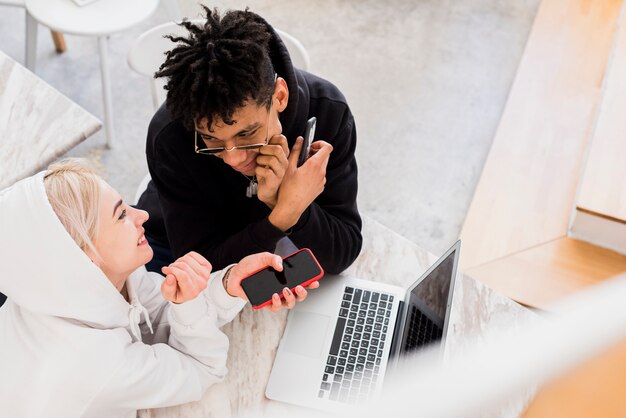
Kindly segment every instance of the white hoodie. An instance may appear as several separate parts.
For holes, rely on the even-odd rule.
[[[0,311],[0,415],[10,417],[135,417],[137,409],[163,407],[198,400],[209,385],[222,379],[226,373],[228,340],[218,327],[231,320],[246,303],[241,299],[230,297],[222,287],[222,272],[214,273],[205,292],[192,301],[177,305],[165,301],[159,291],[163,276],[147,272],[143,267],[135,271],[127,281],[130,305],[103,273],[73,241],[53,211],[44,189],[42,172],[0,192],[0,291],[9,298]]]

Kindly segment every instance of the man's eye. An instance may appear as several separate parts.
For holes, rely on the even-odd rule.
[[[118,219],[119,220],[121,220],[125,218],[126,216],[126,209],[122,210]]]
[[[240,135],[241,137],[246,138],[252,137],[259,131],[257,130],[259,129],[251,131],[243,132]]]

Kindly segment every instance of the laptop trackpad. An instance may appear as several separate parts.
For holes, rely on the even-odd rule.
[[[317,358],[321,357],[323,345],[326,339],[329,323],[329,317],[324,315],[317,314],[309,312],[292,311],[289,320],[287,334],[283,339],[283,349],[288,352],[294,354]]]

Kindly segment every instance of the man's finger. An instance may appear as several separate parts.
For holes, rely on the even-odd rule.
[[[326,147],[330,147],[332,152],[332,145],[327,142],[323,140],[317,140],[311,143],[311,150],[316,152]]]
[[[325,170],[329,160],[330,155],[333,149],[333,148],[330,144],[326,144],[320,148],[317,152],[310,157],[311,160],[317,160],[321,163],[321,167]]]
[[[257,163],[262,164],[259,160],[264,158],[268,159],[270,158],[274,158],[278,160],[286,160],[289,154],[285,152],[285,148],[287,148],[286,141],[284,146],[279,144],[273,145],[266,145],[260,148],[259,154],[257,156]]]
[[[265,180],[269,178],[270,176],[275,175],[274,171],[271,168],[262,166],[257,166],[255,169],[255,176],[256,174],[258,180],[262,180],[261,179]]]
[[[261,167],[262,168],[270,169],[278,175],[284,174],[285,167],[288,163],[288,161],[285,157],[284,164],[278,157],[272,156],[263,156],[261,157],[257,157],[256,162],[257,164],[257,168]]]
[[[281,134],[282,135],[276,135],[272,136],[272,137],[268,143],[268,144],[275,145],[279,145],[282,147],[284,155],[287,157],[289,156],[289,151],[288,144],[287,140],[285,136]]]
[[[289,156],[289,167],[295,169],[297,168],[297,164],[300,152],[302,148],[303,144],[303,139],[301,136],[297,138]]]

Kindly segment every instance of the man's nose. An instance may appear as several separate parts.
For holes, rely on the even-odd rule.
[[[222,158],[225,163],[232,167],[235,167],[245,162],[247,158],[247,154],[245,150],[234,149],[231,151],[224,151],[222,154]]]

